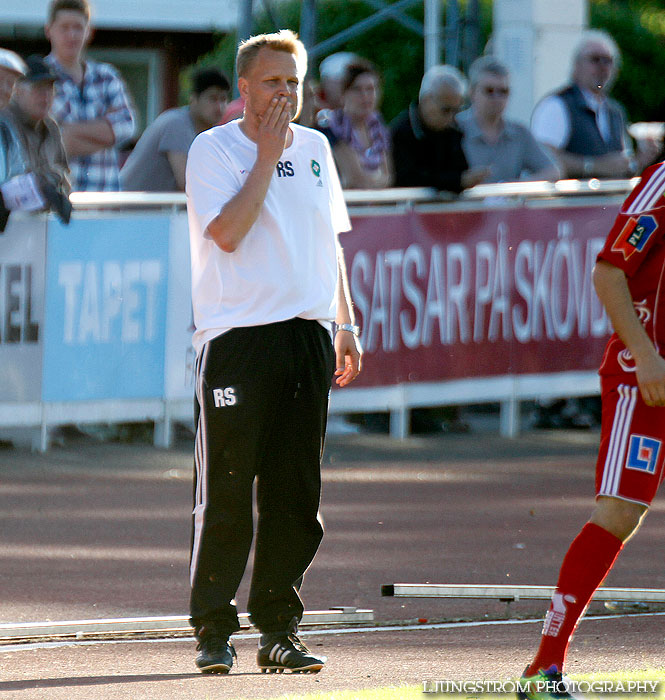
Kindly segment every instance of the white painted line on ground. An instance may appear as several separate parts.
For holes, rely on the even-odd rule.
[[[298,631],[299,636],[339,635],[344,634],[376,632],[396,632],[447,629],[454,629],[543,623],[543,618],[530,618],[519,620],[496,620],[398,625],[336,629],[306,630]],[[78,640],[32,643],[19,643],[0,646],[0,653],[16,652],[79,646],[113,645],[124,644],[141,644],[195,642],[194,637],[179,637],[175,638],[103,640]],[[647,612],[619,614],[597,615],[584,618],[584,623],[599,621],[614,620],[626,617],[636,618],[665,616],[665,612]],[[233,635],[233,639],[245,639],[258,638],[260,633],[243,633]]]
[[[0,623],[0,641],[74,636],[78,639],[101,634],[120,634],[141,633],[145,634],[194,633],[187,615],[176,616],[119,618],[17,623]],[[374,614],[372,610],[361,609],[351,606],[338,606],[324,611],[305,611],[300,625],[351,624],[369,623],[374,621]],[[241,628],[249,629],[251,625],[248,613],[240,613],[238,617]]]

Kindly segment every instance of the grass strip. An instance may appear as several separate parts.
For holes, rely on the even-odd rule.
[[[358,690],[344,690],[302,695],[287,694],[274,697],[272,700],[426,700],[433,697],[465,698],[467,700],[515,700],[515,696],[512,692],[508,694],[499,692],[487,693],[432,692],[436,689],[435,680],[428,679],[417,686],[395,686]],[[582,674],[572,674],[570,678],[582,686],[586,684],[611,683],[618,685],[628,686],[630,682],[659,683],[655,694],[641,692],[633,694],[625,693],[595,694],[590,692],[586,697],[613,698],[620,700],[665,700],[665,669],[646,669],[640,671]],[[504,682],[509,685],[518,679],[512,679]],[[470,681],[479,684],[489,681]],[[430,692],[423,692],[424,688],[429,688]],[[505,681],[496,681],[499,684]],[[242,700],[251,700],[249,697]]]

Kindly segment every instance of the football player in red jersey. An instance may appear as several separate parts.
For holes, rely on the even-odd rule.
[[[532,700],[569,696],[562,675],[568,644],[593,594],[608,574],[624,544],[638,529],[664,477],[665,405],[665,278],[665,163],[659,163],[646,170],[637,186],[625,201],[598,257],[593,276],[596,291],[607,312],[615,331],[608,342],[600,368],[602,409],[601,441],[596,469],[596,504],[591,516],[571,545],[562,563],[555,593],[544,623],[540,646],[534,659],[525,670],[522,681],[527,690],[518,696]]]

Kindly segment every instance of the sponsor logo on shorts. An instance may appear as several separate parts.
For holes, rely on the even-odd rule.
[[[661,441],[650,437],[639,435],[630,435],[628,454],[626,465],[627,468],[645,472],[649,474],[654,474],[655,472],[661,446]]]
[[[649,215],[643,215],[637,219],[630,217],[628,221],[616,239],[612,246],[612,251],[621,253],[626,260],[630,258],[635,252],[641,252],[652,235],[658,226],[653,216]]]
[[[228,387],[226,388],[216,388],[212,390],[214,403],[216,408],[235,405],[237,402],[236,389],[232,387]]]

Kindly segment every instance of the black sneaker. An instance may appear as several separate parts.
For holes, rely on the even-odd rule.
[[[263,673],[281,673],[286,670],[292,673],[318,673],[327,661],[327,657],[313,655],[297,636],[297,621],[294,617],[286,632],[271,634],[263,634],[260,639],[257,661],[259,667]]]
[[[210,673],[227,674],[233,665],[233,659],[237,657],[233,644],[229,640],[227,636],[221,636],[213,634],[208,634],[201,638],[196,648],[199,653],[195,660],[197,667],[204,673]]]

